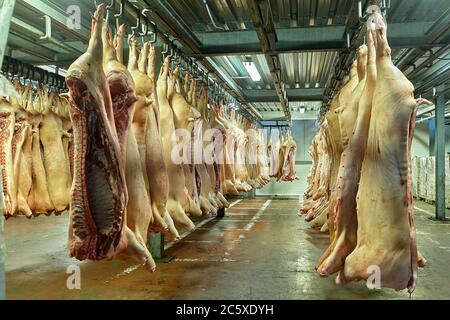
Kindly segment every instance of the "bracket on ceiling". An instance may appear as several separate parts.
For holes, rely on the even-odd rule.
[[[53,36],[52,35],[51,17],[47,15],[45,15],[41,18],[45,20],[45,32],[44,36],[42,36],[41,35],[40,40],[44,40],[49,39]]]

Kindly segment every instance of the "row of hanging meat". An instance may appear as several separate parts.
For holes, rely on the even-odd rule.
[[[316,268],[319,275],[325,277],[338,272],[337,283],[368,279],[381,287],[389,287],[397,290],[408,288],[410,293],[414,290],[417,279],[417,267],[426,265],[416,246],[411,175],[411,158],[410,153],[417,106],[428,101],[414,98],[414,86],[392,63],[386,31],[386,21],[382,15],[375,11],[370,17],[367,23],[368,44],[359,48],[358,57],[351,67],[349,78],[332,100],[330,109],[319,128],[310,149],[313,165],[309,176],[304,205],[300,212],[312,227],[329,233],[331,243],[317,263]]]
[[[66,79],[69,92],[60,97],[42,88],[33,94],[31,86],[15,86],[20,94],[18,99],[11,97],[2,101],[0,109],[1,162],[5,169],[2,173],[5,215],[10,216],[24,214],[28,216],[51,212],[60,213],[68,208],[70,214],[69,237],[69,254],[79,259],[108,259],[118,254],[126,254],[134,257],[151,271],[155,270],[155,264],[147,248],[148,232],[165,232],[174,240],[179,239],[180,231],[193,231],[195,219],[217,213],[219,209],[229,207],[225,195],[235,195],[265,186],[270,180],[270,175],[286,182],[295,178],[295,143],[289,133],[277,142],[277,154],[271,151],[270,158],[279,157],[270,168],[267,144],[263,130],[259,130],[248,120],[218,97],[208,97],[207,85],[201,86],[187,74],[181,76],[179,68],[173,68],[169,57],[165,58],[160,70],[155,70],[157,56],[153,47],[147,42],[139,51],[135,37],[129,39],[130,52],[127,67],[124,63],[125,26],[121,26],[113,38],[103,19],[105,8],[102,3],[93,16],[91,37],[87,51],[69,67]]]
[[[29,217],[42,214],[61,213],[69,207],[69,192],[71,184],[70,156],[71,124],[68,103],[65,99],[60,98],[58,94],[49,92],[45,87],[39,88],[34,95],[31,82],[25,86],[21,85],[19,81],[15,81],[15,89],[19,95],[0,102],[0,137],[4,214],[7,218],[20,214]]]

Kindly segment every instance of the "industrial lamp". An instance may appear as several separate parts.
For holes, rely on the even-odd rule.
[[[257,82],[261,80],[261,76],[258,71],[255,64],[254,63],[251,58],[252,57],[246,57],[246,60],[242,62],[244,66],[251,78],[254,82]]]

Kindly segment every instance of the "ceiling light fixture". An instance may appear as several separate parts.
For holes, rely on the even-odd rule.
[[[301,114],[304,114],[306,110],[305,107],[305,105],[304,104],[300,104],[300,109],[299,110]]]
[[[255,64],[254,63],[251,59],[252,58],[246,58],[246,60],[242,62],[244,66],[251,78],[254,82],[257,82],[261,80],[261,76],[258,71]]]

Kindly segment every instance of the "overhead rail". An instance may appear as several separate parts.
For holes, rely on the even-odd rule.
[[[61,90],[67,90],[67,88],[64,77],[56,73],[53,73],[43,69],[20,61],[7,56],[5,56],[1,70],[4,75],[8,78],[13,79],[18,78],[18,79],[22,78],[27,80],[36,81],[42,84],[48,85],[49,87]]]
[[[216,91],[216,98],[218,94],[230,104],[238,106],[238,112],[242,113],[249,121],[259,124],[260,116],[248,106],[243,96],[236,93],[213,67],[200,57],[195,57],[198,52],[193,52],[185,41],[181,40],[174,34],[166,34],[158,26],[171,32],[170,24],[161,23],[150,17],[155,11],[162,11],[154,6],[155,1],[112,0],[101,1],[92,1],[93,6],[102,2],[106,2],[106,18],[109,25],[116,28],[122,23],[127,23],[127,33],[132,34],[139,39],[148,40],[154,44],[157,40],[164,48],[165,54],[173,57],[172,61],[173,66],[178,66],[181,70],[191,73],[195,78],[200,80],[209,86],[223,87],[223,90]],[[34,27],[26,24],[18,18],[13,21],[16,27],[29,30],[32,34],[43,38],[67,52],[77,55],[81,54],[78,50],[52,37],[51,30],[53,24],[66,27],[67,13],[56,5],[40,0],[20,0],[20,2],[41,13],[44,18],[45,31],[41,31]],[[67,28],[67,34],[85,42],[89,39],[90,32],[86,26],[81,25],[81,29],[73,30]],[[59,61],[70,63],[73,59],[63,56]],[[174,43],[179,42],[186,50],[181,50]],[[159,1],[164,5],[169,5],[164,1]],[[52,53],[51,57],[56,57],[57,53]],[[51,53],[49,49],[43,47],[47,52]],[[27,50],[25,45],[23,50]],[[37,52],[37,57],[41,53]]]
[[[325,114],[329,109],[331,101],[334,96],[337,92],[342,81],[349,71],[349,68],[356,54],[357,48],[363,43],[364,39],[365,31],[363,27],[367,18],[367,11],[365,15],[363,10],[362,1],[353,0],[352,5],[343,36],[347,44],[346,50],[340,52],[337,64],[336,63],[334,73],[327,83],[323,99],[323,103],[319,115],[319,123],[323,120]],[[384,13],[388,7],[389,3],[384,0],[371,0],[367,9],[376,10],[376,8]]]
[[[154,21],[152,21],[147,13],[153,12],[154,8],[146,8],[142,9],[135,4],[127,0],[122,0],[120,6],[120,10],[119,14],[114,14],[115,19],[119,19],[125,12],[125,7],[127,6],[135,11],[136,25],[131,27],[133,36],[144,38],[148,36],[152,36],[151,42],[155,42],[159,39],[163,44],[163,57],[167,56],[171,57],[172,63],[174,67],[179,67],[182,72],[188,72],[196,79],[200,80],[208,89],[215,88],[212,91],[216,98],[221,99],[232,105],[236,106],[236,111],[240,113],[252,123],[259,124],[257,120],[230,92],[224,88],[222,84],[210,77],[210,72],[202,68],[200,63],[196,58],[188,56],[185,52],[175,45],[176,38],[172,38],[167,34],[163,32],[159,29]],[[113,9],[113,5],[107,6],[107,16],[112,15],[109,11]],[[118,24],[116,20],[116,28]]]
[[[150,20],[150,16],[154,25],[161,25],[164,30],[167,30],[168,34],[161,35],[167,38],[172,35],[172,40],[168,43],[179,42],[188,56],[194,60],[198,71],[207,76],[209,82],[213,85],[215,84],[223,88],[225,98],[239,106],[238,110],[250,121],[260,126],[260,116],[252,110],[237,86],[221,72],[218,67],[214,65],[211,61],[203,56],[199,48],[201,44],[190,31],[188,26],[183,23],[183,19],[177,15],[175,10],[171,6],[169,2],[161,0],[153,1],[143,0],[144,7],[149,10],[149,14],[144,18]],[[131,5],[135,6],[134,2],[126,1]],[[161,32],[157,28],[158,38]]]
[[[282,78],[281,71],[281,63],[275,47],[277,40],[277,36],[273,19],[271,12],[270,1],[262,0],[249,0],[248,4],[251,10],[251,17],[260,42],[261,49],[265,56],[272,78],[273,84],[276,90],[277,95],[282,107],[283,112],[288,125],[291,125],[291,116],[286,88],[285,84]]]

